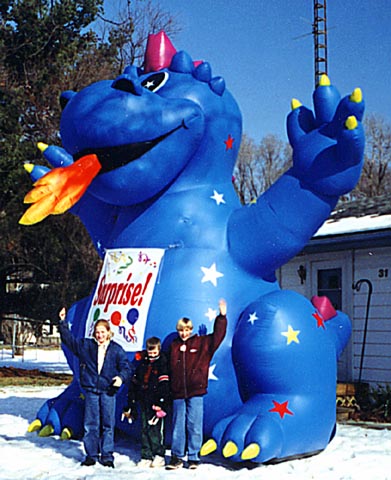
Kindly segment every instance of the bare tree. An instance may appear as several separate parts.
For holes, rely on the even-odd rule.
[[[254,178],[253,169],[256,146],[253,139],[244,134],[242,138],[241,144],[237,161],[234,170],[234,186],[241,202],[243,204],[249,203],[252,199],[257,197],[257,190],[254,184]]]
[[[359,182],[354,192],[355,196],[359,196],[372,197],[387,194],[391,192],[390,179],[391,181],[391,173],[390,169],[391,163],[391,126],[380,116],[376,114],[370,114],[364,121],[366,140],[363,171]]]
[[[262,177],[261,179],[263,183],[262,190],[263,191],[267,190],[288,167],[291,160],[290,156],[291,154],[289,147],[276,136],[269,134],[262,139],[259,148],[259,155]]]
[[[158,2],[150,0],[117,0],[116,4],[116,11],[111,20],[106,16],[100,16],[101,21],[98,28],[103,41],[108,40],[110,44],[116,46],[118,68],[120,73],[128,65],[136,65],[142,67],[146,42],[149,34],[153,34],[163,30],[170,36],[173,37],[181,31],[180,23],[176,17],[162,7]]]
[[[244,134],[242,140],[237,162],[234,171],[234,185],[242,204],[248,203],[255,200],[259,195],[270,187],[284,171],[286,171],[291,163],[291,150],[290,146],[282,141],[276,135],[266,135],[257,146],[253,139]]]

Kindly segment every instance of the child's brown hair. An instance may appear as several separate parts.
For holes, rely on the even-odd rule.
[[[157,337],[151,337],[146,340],[146,346],[147,350],[152,350],[156,348],[161,349],[161,342],[159,338]]]

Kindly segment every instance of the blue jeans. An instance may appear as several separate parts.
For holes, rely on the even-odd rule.
[[[84,436],[83,440],[85,449],[87,456],[92,458],[98,461],[100,456],[102,461],[113,461],[115,416],[116,397],[107,395],[106,393],[97,394],[92,392],[86,391],[85,396]]]
[[[187,439],[187,446],[188,460],[199,461],[199,452],[202,446],[203,434],[203,396],[195,396],[195,397],[184,399],[178,399],[173,401],[173,420],[172,443],[171,448],[172,454],[178,457],[184,457],[186,452],[186,437]]]

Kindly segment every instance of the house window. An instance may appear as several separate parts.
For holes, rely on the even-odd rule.
[[[318,273],[318,279],[317,284],[318,292],[318,296],[327,296],[333,305],[336,310],[342,310],[342,268],[334,268],[332,269],[319,269],[317,273]]]

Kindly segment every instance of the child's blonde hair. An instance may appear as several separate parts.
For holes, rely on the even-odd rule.
[[[96,330],[98,326],[104,326],[109,333],[109,335],[108,336],[110,340],[113,336],[115,334],[111,331],[110,324],[107,320],[103,319],[98,319],[100,320],[97,320],[94,326],[93,335],[95,339],[96,335]]]
[[[193,329],[193,325],[192,321],[188,318],[187,317],[183,317],[177,321],[176,330],[179,331],[186,329],[186,328],[191,330]]]

